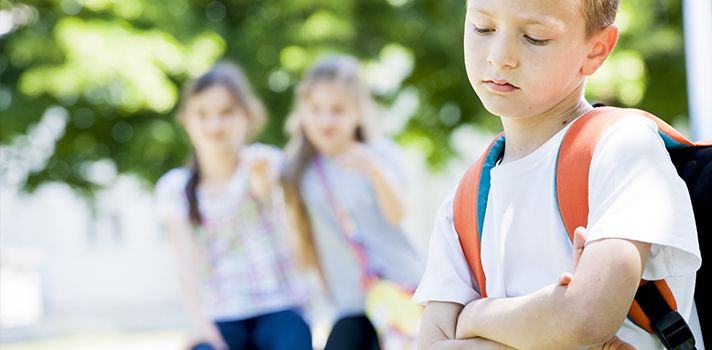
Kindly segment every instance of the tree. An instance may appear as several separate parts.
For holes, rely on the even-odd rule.
[[[315,57],[327,52],[344,52],[363,60],[375,96],[385,107],[396,105],[391,114],[412,108],[414,112],[388,119],[399,143],[417,146],[436,169],[455,154],[447,144],[452,131],[463,125],[473,124],[492,130],[501,128],[498,119],[486,112],[467,82],[462,55],[462,32],[465,10],[463,1],[419,0],[263,0],[259,1],[159,0],[29,0],[21,2],[0,0],[0,100],[1,126],[0,174],[7,180],[15,175],[29,191],[47,181],[59,181],[90,191],[102,185],[101,171],[136,174],[152,182],[171,168],[181,165],[190,151],[184,132],[174,120],[184,82],[208,70],[218,59],[241,63],[272,116],[259,140],[281,146],[287,141],[281,127],[291,108],[293,87],[301,73]],[[622,29],[619,45],[601,71],[589,80],[588,98],[614,105],[635,106],[648,110],[667,120],[686,117],[687,112],[680,0],[625,0],[616,24]]]

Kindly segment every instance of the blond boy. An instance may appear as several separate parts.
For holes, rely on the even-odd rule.
[[[593,108],[584,98],[585,79],[602,65],[617,43],[618,30],[613,23],[620,0],[468,0],[464,41],[467,75],[475,91],[487,109],[500,117],[507,137],[501,161],[494,167],[482,234],[482,262],[487,278],[487,298],[481,298],[453,225],[453,192],[446,198],[437,215],[431,242],[427,270],[413,300],[427,305],[420,330],[419,349],[558,349],[613,348],[663,349],[656,337],[625,318],[641,278],[650,280],[665,279],[675,295],[680,312],[698,336],[699,327],[692,297],[700,257],[692,209],[685,185],[670,162],[655,124],[636,116],[625,117],[608,129],[595,150],[589,178],[589,207],[588,228],[579,228],[572,246],[556,208],[553,163],[564,132],[573,121]],[[698,349],[705,348],[698,339]]]

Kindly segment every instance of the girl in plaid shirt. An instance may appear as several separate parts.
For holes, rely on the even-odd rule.
[[[266,118],[263,106],[253,93],[242,71],[234,65],[223,63],[193,82],[187,89],[180,118],[195,149],[192,167],[172,169],[156,183],[155,191],[158,213],[176,256],[184,304],[189,317],[191,337],[189,349],[312,349],[310,328],[295,311],[306,300],[306,287],[293,262],[283,224],[281,188],[277,185],[283,156],[277,148],[259,144],[244,145],[246,141],[260,130]]]

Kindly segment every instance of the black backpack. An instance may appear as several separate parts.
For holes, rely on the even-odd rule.
[[[706,281],[712,281],[712,269],[707,259],[712,259],[710,252],[712,245],[712,141],[706,141],[697,146],[669,150],[671,158],[681,178],[686,182],[693,206],[698,234],[698,238],[702,260],[702,267],[698,270],[694,297],[698,312],[702,334],[712,334],[712,319],[707,312],[710,308],[709,296],[712,290]]]

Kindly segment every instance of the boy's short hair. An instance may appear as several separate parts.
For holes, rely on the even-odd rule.
[[[614,23],[619,6],[620,6],[621,0],[578,0],[581,1],[582,13],[586,22],[586,38],[589,38],[606,27]]]

